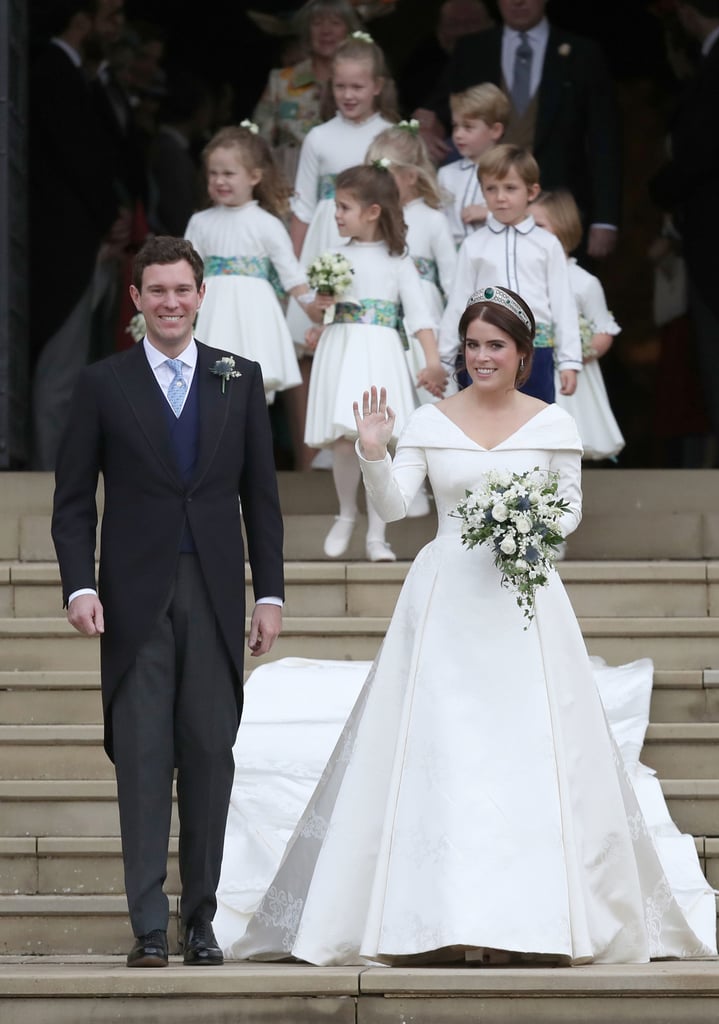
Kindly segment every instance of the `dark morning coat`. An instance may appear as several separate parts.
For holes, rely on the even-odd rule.
[[[71,416],[58,456],[52,531],[62,578],[64,602],[74,590],[95,586],[96,502],[97,473],[102,472],[105,492],[98,591],[105,610],[105,632],[101,640],[102,697],[105,714],[105,747],[112,758],[109,706],[117,685],[152,628],[168,596],[175,571],[186,518],[189,524],[214,609],[237,674],[237,696],[240,709],[245,635],[244,557],[240,504],[244,521],[255,597],[283,596],[282,522],[277,489],[271,433],[259,364],[234,356],[240,377],[228,381],[223,394],[220,380],[210,369],[225,353],[198,343],[198,358],[193,385],[199,387],[200,440],[196,469],[191,484],[185,486],[176,467],[163,403],[167,402],[147,361],[142,344],[87,367],[79,378]]]
[[[537,95],[538,105],[533,152],[539,164],[542,189],[567,188],[573,193],[587,223],[619,224],[621,201],[621,163],[619,122],[613,84],[600,48],[593,40],[550,26],[543,68]],[[458,39],[441,85],[435,94],[433,105],[440,117],[448,122],[448,95],[488,81],[501,86],[502,27],[496,27]]]

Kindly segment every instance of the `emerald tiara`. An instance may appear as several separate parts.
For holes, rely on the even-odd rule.
[[[471,294],[467,302],[467,307],[479,302],[490,302],[503,306],[511,311],[527,328],[531,332],[532,326],[529,318],[526,313],[518,303],[505,291],[501,287],[487,287]]]

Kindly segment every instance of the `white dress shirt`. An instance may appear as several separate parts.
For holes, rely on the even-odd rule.
[[[495,285],[511,289],[520,295],[530,307],[538,324],[545,324],[552,330],[559,369],[582,370],[582,354],[576,305],[570,282],[566,256],[558,238],[536,224],[531,214],[515,226],[504,226],[489,213],[486,225],[467,237],[459,249],[454,283],[440,326],[439,351],[442,362],[453,368],[459,345],[458,324],[470,295],[480,288]]]
[[[168,391],[171,383],[175,376],[174,370],[167,364],[167,356],[161,352],[150,343],[146,336],[142,342],[147,359],[160,388],[169,404]],[[198,351],[194,337],[185,349],[176,358],[181,359],[183,378],[186,384],[185,395],[182,405],[183,408],[193,379],[197,363]],[[83,588],[70,593],[68,600],[68,607],[75,597],[85,594],[97,594],[95,588]],[[283,601],[278,597],[265,597],[257,599],[256,604],[274,604],[282,607]]]
[[[471,224],[463,223],[461,214],[464,208],[471,205],[486,205],[477,174],[477,164],[465,157],[442,166],[438,169],[438,181],[441,188],[446,190],[452,197],[452,203],[442,208],[448,220],[456,245],[459,246],[465,238],[479,227],[478,223]]]
[[[175,372],[167,363],[168,357],[151,344],[146,336],[142,342],[147,359],[160,388],[167,400],[169,387],[175,377]],[[182,373],[185,384],[184,396],[180,410],[181,413],[191,386],[197,362],[197,348],[194,337],[185,349],[176,358],[182,361]]]
[[[511,91],[513,81],[516,51],[521,42],[521,35],[525,35],[533,51],[530,75],[530,86],[529,95],[531,99],[538,90],[541,79],[543,66],[549,35],[549,21],[544,17],[540,22],[523,34],[505,25],[503,29],[502,38],[501,64],[503,77]]]

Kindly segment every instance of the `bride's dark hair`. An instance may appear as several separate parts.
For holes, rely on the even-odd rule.
[[[506,306],[496,301],[480,299],[468,305],[460,319],[458,328],[461,341],[463,360],[466,346],[466,336],[469,326],[476,320],[483,320],[502,330],[511,336],[515,342],[520,356],[523,360],[523,365],[517,374],[515,385],[520,388],[530,377],[534,349],[535,319],[529,306],[517,293],[506,288],[500,290],[511,298],[521,309],[526,314],[530,327],[515,313]]]

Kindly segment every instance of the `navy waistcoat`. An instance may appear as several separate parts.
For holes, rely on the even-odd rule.
[[[199,448],[199,389],[197,385],[197,367],[180,416],[176,417],[168,401],[163,395],[163,405],[177,467],[185,484],[189,485],[197,463]],[[180,550],[183,553],[192,553],[196,551],[189,524],[186,518]]]

